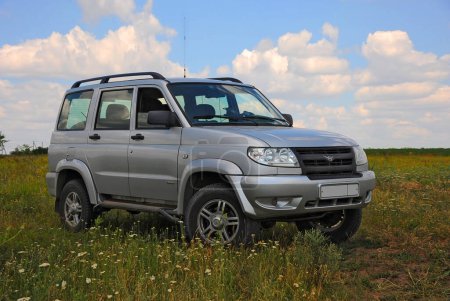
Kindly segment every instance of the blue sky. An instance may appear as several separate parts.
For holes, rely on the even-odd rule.
[[[93,36],[92,43],[102,41],[106,43],[108,32],[118,33],[128,25],[153,38],[144,44],[148,49],[148,56],[142,56],[144,69],[155,68],[177,77],[183,62],[183,41],[184,21],[187,37],[186,60],[190,73],[199,76],[222,74],[237,76],[254,83],[285,110],[292,110],[299,126],[340,131],[361,141],[364,146],[380,147],[393,146],[450,146],[449,129],[445,121],[450,115],[448,111],[450,54],[450,1],[177,1],[173,0],[155,1],[146,14],[157,21],[148,23],[148,28],[141,28],[132,18],[145,10],[148,1],[113,0],[102,6],[105,0],[85,1],[48,1],[0,0],[0,57],[4,62],[18,60],[15,54],[51,52],[58,56],[58,50],[69,52],[59,63],[81,61],[87,65],[89,60],[63,49],[67,43],[66,37],[83,40],[80,36]],[[58,103],[67,83],[80,78],[110,72],[108,67],[89,68],[91,73],[73,70],[66,77],[63,66],[57,66],[49,55],[48,62],[19,62],[15,65],[0,62],[0,119],[0,129],[7,134],[20,132],[19,128],[5,125],[5,115],[15,111],[11,95],[21,96],[23,102],[36,104],[37,100],[21,95],[19,91],[41,81],[47,85],[55,84],[55,102]],[[38,124],[36,133],[39,140],[47,143],[53,122],[26,117]],[[297,85],[305,90],[279,89],[273,82],[263,78],[262,73],[267,77],[294,80],[291,85]],[[138,71],[139,63],[115,62],[112,55],[113,70]],[[30,143],[30,137],[10,142],[10,148],[15,144]],[[55,118],[49,107],[45,113],[46,118]],[[59,34],[55,41],[49,43],[52,32]],[[385,64],[395,72],[379,70]],[[387,53],[395,48],[398,58]],[[308,40],[301,30],[313,35]],[[42,49],[38,38],[47,43]],[[158,58],[158,63],[152,63],[152,55]],[[433,140],[429,136],[437,131],[438,135]],[[315,56],[309,49],[323,53]],[[285,63],[289,69],[278,70]],[[292,41],[294,49],[286,50]],[[119,40],[127,40],[125,32]],[[120,3],[112,10],[112,3]],[[48,73],[41,69],[48,65]],[[307,44],[302,44],[301,39],[306,39]],[[7,45],[15,47],[11,52]],[[78,25],[80,32],[73,31]]]
[[[217,67],[230,61],[244,48],[254,47],[261,39],[268,38],[274,40],[286,32],[295,32],[306,28],[318,37],[324,22],[328,22],[339,28],[341,33],[339,44],[354,64],[364,65],[356,49],[365,39],[368,33],[380,30],[402,30],[408,32],[416,47],[425,52],[433,52],[439,56],[450,52],[450,1],[369,1],[281,1],[196,1],[165,0],[153,2],[153,12],[163,24],[176,30],[178,34],[174,39],[170,59],[183,63],[183,38],[184,18],[186,18],[187,50],[188,65],[196,72],[206,65]],[[117,16],[109,16],[92,23],[84,23],[82,12],[76,1],[60,1],[0,0],[0,43],[5,44],[14,44],[35,38],[45,38],[53,32],[67,32],[76,24],[100,37],[106,34],[108,30],[118,29],[122,24]],[[145,1],[136,1],[137,10],[143,7]]]

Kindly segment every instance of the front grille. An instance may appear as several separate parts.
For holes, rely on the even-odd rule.
[[[353,150],[351,147],[322,147],[318,148],[299,148],[295,149],[303,174],[307,175],[310,179],[326,179],[350,177],[360,177],[361,175],[356,172],[356,168]]]

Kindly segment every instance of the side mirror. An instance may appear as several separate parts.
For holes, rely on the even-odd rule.
[[[179,123],[177,117],[175,113],[171,111],[149,111],[148,114],[147,119],[147,123],[150,125],[162,125],[168,128],[179,126]]]
[[[288,114],[282,114],[282,115],[288,122],[290,127],[294,126],[293,125],[293,119],[292,115]]]

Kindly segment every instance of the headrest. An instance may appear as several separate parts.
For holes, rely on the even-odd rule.
[[[215,110],[213,106],[208,104],[199,104],[194,108],[194,112],[193,116],[211,116],[215,115]]]
[[[144,99],[143,104],[144,108],[143,109],[144,112],[153,111],[160,111],[169,110],[167,105],[162,104],[162,103],[160,100],[152,98],[147,98],[149,99]]]
[[[124,105],[120,104],[111,104],[107,107],[106,114],[106,119],[109,120],[125,120],[129,119],[130,115],[128,108]]]

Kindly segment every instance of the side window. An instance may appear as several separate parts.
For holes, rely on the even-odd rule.
[[[95,129],[104,129],[125,130],[129,130],[130,126],[130,117],[131,105],[133,93],[133,89],[122,90],[106,91],[102,92],[97,113]]]
[[[59,130],[83,130],[85,129],[89,106],[93,93],[92,89],[89,91],[85,91],[73,93],[66,95],[59,118],[57,128]]]
[[[169,111],[170,109],[165,98],[160,90],[156,88],[140,88],[138,91],[136,124],[136,129],[160,128],[157,126],[147,124],[147,121],[148,112],[153,111]]]

